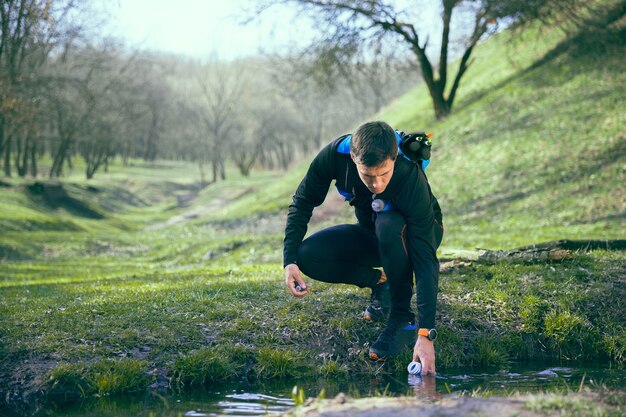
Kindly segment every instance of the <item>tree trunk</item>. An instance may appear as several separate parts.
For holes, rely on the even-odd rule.
[[[122,160],[123,166],[127,167],[128,165],[129,156],[131,152],[130,145],[128,145],[125,150],[122,154]]]
[[[436,119],[440,120],[445,118],[450,115],[451,109],[450,104],[441,95],[436,97],[432,97],[433,101],[433,105]]]
[[[226,180],[225,172],[225,168],[224,161],[221,159],[220,158],[219,164],[220,172],[220,176],[223,181]]]
[[[9,135],[6,140],[5,143],[4,164],[4,170],[5,176],[10,177],[11,175],[11,136]]]
[[[257,158],[261,151],[260,146],[258,146],[256,150],[248,154],[244,152],[238,157],[234,157],[233,160],[242,176],[247,177],[249,176],[252,167]]]
[[[3,151],[5,147],[4,132],[4,119],[1,113],[0,114],[0,158],[3,154]]]
[[[218,170],[217,163],[218,163],[214,158],[212,161],[212,169],[213,177],[212,182],[215,183],[217,182]]]
[[[28,164],[28,154],[27,150],[28,142],[28,137],[24,140],[19,135],[16,139],[16,143],[15,164],[17,172],[19,177],[25,177],[27,172]]]
[[[156,144],[158,140],[158,116],[154,110],[152,113],[152,118],[150,128],[147,135],[146,147],[144,157],[145,160],[152,161],[156,160],[157,152],[157,146]]]
[[[288,169],[289,162],[288,153],[285,148],[286,148],[286,144],[282,144],[279,148],[278,159],[279,157],[279,163],[280,167],[284,170]]]
[[[204,165],[202,161],[199,161],[199,167],[201,179],[201,188],[205,188],[207,184],[206,179],[205,171],[204,169]]]
[[[37,142],[33,142],[33,143],[30,149],[30,155],[31,161],[30,165],[31,171],[31,177],[36,178],[38,174],[37,169]]]
[[[54,157],[52,166],[49,173],[50,178],[58,177],[62,174],[62,170],[65,159],[70,146],[70,140],[65,139],[61,144]]]

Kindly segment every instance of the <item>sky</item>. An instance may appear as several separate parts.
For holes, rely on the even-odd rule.
[[[155,50],[203,59],[231,60],[264,52],[284,52],[290,48],[300,48],[310,44],[311,40],[317,37],[316,28],[310,19],[297,15],[293,5],[274,6],[258,16],[253,12],[261,0],[97,0],[108,19],[104,31],[122,39],[133,48]],[[388,0],[396,7],[409,13],[408,21],[414,23],[422,41],[429,39],[427,53],[433,58],[438,56],[440,37],[440,0]],[[472,28],[463,22],[455,23],[454,17],[460,14],[457,10],[453,15],[451,49],[451,55],[459,55],[455,43],[455,36]],[[249,24],[242,24],[246,20],[250,20]]]
[[[142,49],[158,50],[200,58],[215,57],[226,60],[256,54],[262,49],[272,51],[286,47],[293,43],[303,45],[313,36],[313,32],[304,19],[298,19],[294,25],[294,13],[289,8],[281,7],[272,8],[245,26],[240,23],[254,14],[251,10],[257,2],[252,0],[113,0],[102,3],[110,18],[110,31],[116,36],[124,39],[129,43]]]

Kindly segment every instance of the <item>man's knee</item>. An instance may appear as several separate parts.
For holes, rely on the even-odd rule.
[[[376,234],[380,245],[384,246],[394,244],[404,239],[403,233],[404,233],[406,226],[405,218],[399,213],[394,211],[389,211],[378,215],[376,222]]]
[[[297,255],[299,269],[303,272],[307,274],[306,270],[308,270],[311,259],[315,256],[314,248],[313,247],[308,240],[302,241],[297,250]]]

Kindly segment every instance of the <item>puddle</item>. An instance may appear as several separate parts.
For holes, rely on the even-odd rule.
[[[446,395],[476,392],[486,395],[509,395],[516,392],[523,393],[577,390],[581,384],[591,389],[605,387],[613,389],[626,389],[626,373],[625,369],[566,367],[528,366],[510,368],[503,370],[451,370],[438,374],[436,378],[411,378],[406,374],[376,378],[366,377],[325,380],[296,379],[261,385],[237,384],[226,387],[194,391],[183,395],[171,394],[165,396],[155,393],[139,397],[123,398],[105,398],[89,401],[66,408],[54,410],[41,410],[37,416],[72,417],[128,417],[132,416],[161,417],[203,417],[228,416],[239,417],[283,414],[293,407],[291,393],[295,384],[303,388],[307,396],[316,396],[324,389],[328,399],[342,392],[355,397],[365,397],[377,395],[414,395],[427,398],[438,398]]]

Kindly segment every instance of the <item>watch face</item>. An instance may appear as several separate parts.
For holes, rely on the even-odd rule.
[[[428,335],[429,340],[434,341],[437,337],[437,333],[436,329],[430,329]]]

